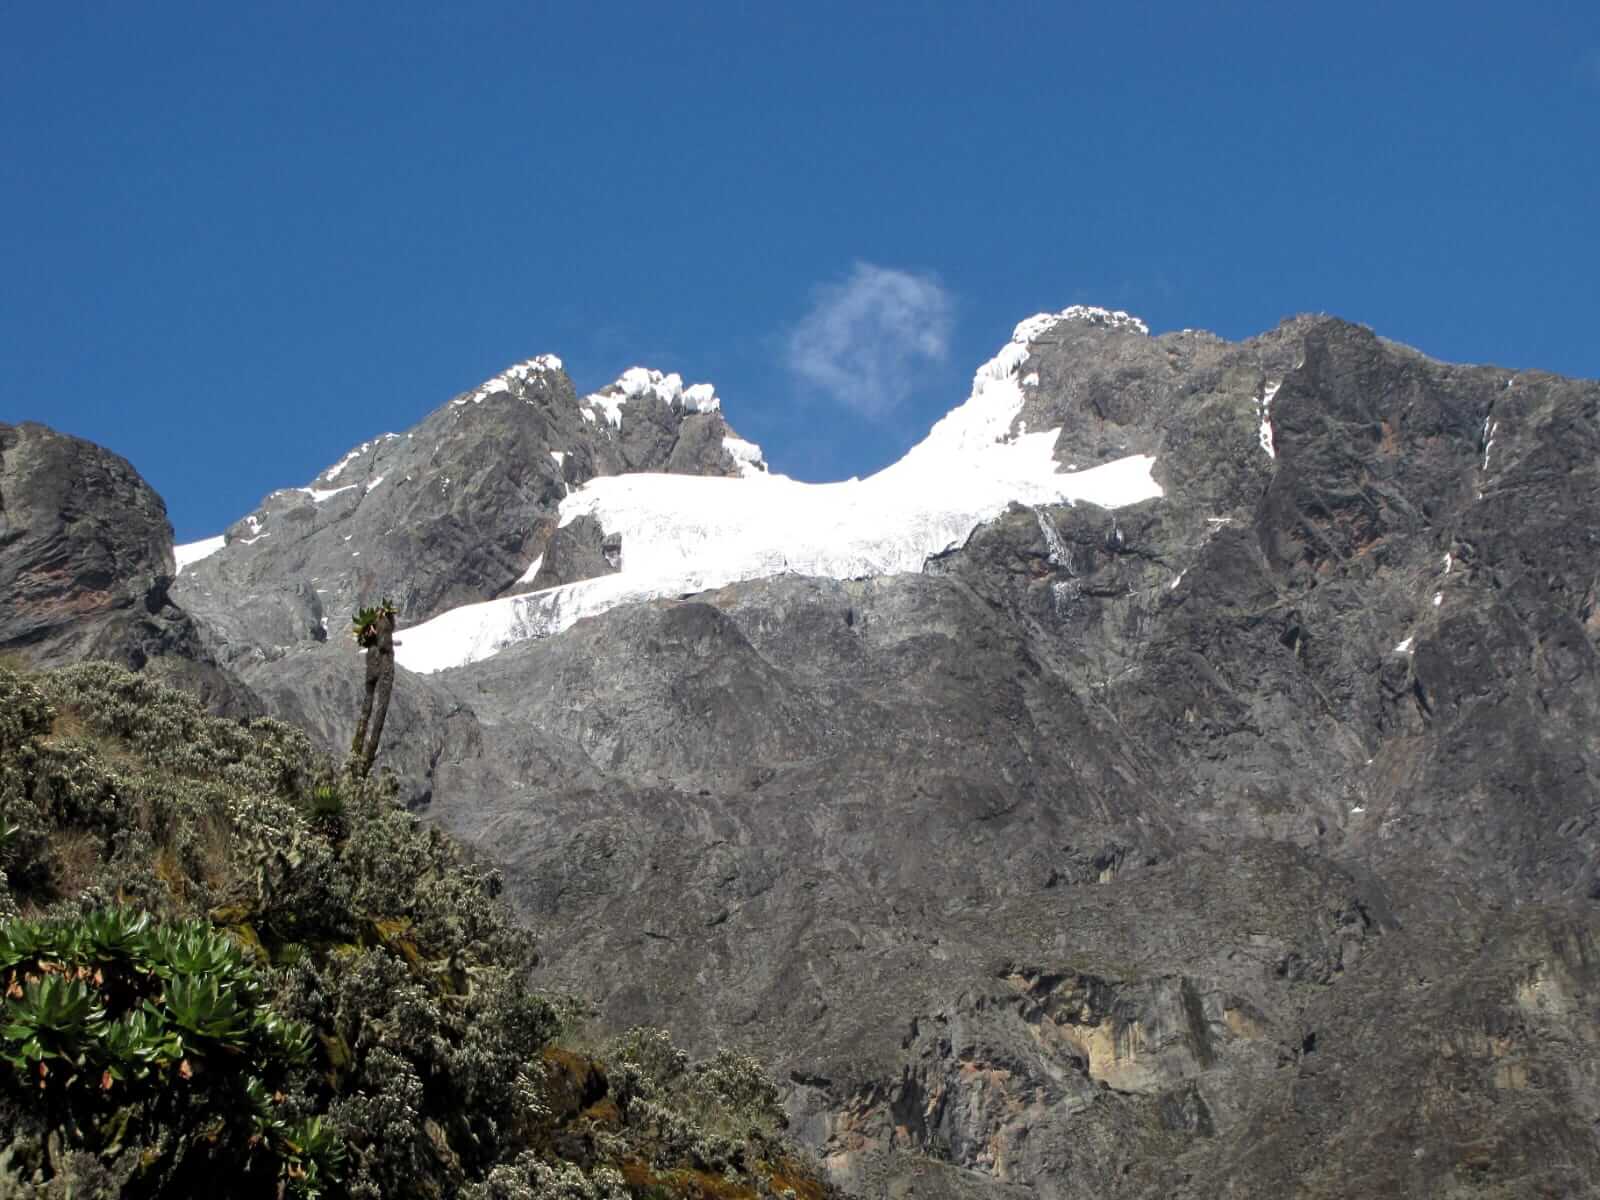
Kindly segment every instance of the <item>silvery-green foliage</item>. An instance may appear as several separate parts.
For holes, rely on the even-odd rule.
[[[450,949],[466,962],[494,962],[509,966],[531,966],[534,959],[531,937],[509,922],[505,909],[497,899],[500,889],[498,873],[464,860],[458,846],[436,830],[420,828],[416,817],[393,804],[391,796],[368,783],[349,806],[350,834],[342,854],[342,865],[354,882],[351,904],[360,911],[408,919],[420,947],[432,950]]]
[[[34,799],[29,781],[39,750],[34,740],[48,731],[55,713],[44,693],[32,679],[0,667],[0,833],[0,869],[6,872],[8,887],[29,888],[41,881],[43,849],[50,824]]]
[[[628,1200],[629,1195],[622,1176],[612,1168],[600,1166],[588,1174],[571,1162],[551,1164],[532,1154],[523,1154],[514,1163],[498,1165],[482,1183],[463,1189],[460,1200]]]
[[[209,718],[187,695],[106,663],[86,663],[63,669],[47,677],[50,697],[58,707],[72,706],[97,734],[123,739],[151,767],[181,774],[216,779],[246,793],[292,795],[313,755],[307,735],[279,722],[260,718],[245,725]]]
[[[380,1045],[364,1057],[354,1093],[335,1100],[328,1116],[344,1140],[350,1157],[349,1192],[357,1200],[408,1194],[416,1180],[432,1174],[429,1148],[423,1129],[424,1090],[422,1081],[410,1060]]]
[[[33,890],[42,884],[48,874],[46,848],[52,823],[17,780],[15,786],[8,787],[4,769],[0,767],[0,827],[9,831],[4,846],[0,848],[0,866],[6,873],[8,887],[24,891]]]
[[[460,1036],[443,1041],[441,1063],[466,1111],[490,1111],[507,1107],[506,1100],[515,1095],[527,1116],[536,1116],[542,1107],[538,1085],[541,1078],[533,1067],[541,1049],[560,1031],[555,1014],[543,999],[527,990],[521,979],[499,968],[475,968],[466,994],[455,1007]]]
[[[604,1052],[619,1099],[628,1104],[630,1123],[647,1130],[668,1158],[687,1158],[713,1171],[742,1170],[749,1165],[749,1146],[777,1138],[786,1124],[778,1088],[755,1059],[726,1050],[705,1063],[693,1064],[663,1030],[637,1027],[610,1042]]]
[[[645,1100],[656,1100],[670,1094],[688,1075],[690,1063],[687,1054],[675,1045],[666,1031],[657,1028],[637,1027],[608,1042],[603,1055],[624,1088]]]
[[[441,1011],[437,997],[417,980],[402,960],[378,948],[330,963],[328,973],[336,999],[332,1026],[358,1056],[370,1050],[401,1043],[424,1053],[438,1054],[442,1046]]]
[[[36,759],[34,801],[56,824],[105,830],[116,823],[120,798],[114,778],[101,764],[93,749],[78,738],[69,738],[39,746]]]
[[[350,1196],[373,1198],[412,1194],[541,1200],[621,1200],[628,1192],[619,1173],[600,1164],[642,1159],[657,1168],[739,1172],[773,1156],[771,1086],[750,1061],[727,1055],[696,1067],[659,1031],[635,1030],[599,1059],[546,1049],[563,1027],[588,1015],[580,1000],[544,996],[528,987],[535,946],[499,901],[500,878],[396,805],[393,781],[352,778],[313,753],[305,735],[269,720],[243,724],[206,718],[191,699],[116,668],[92,663],[38,678],[1,671],[0,748],[0,918],[30,907],[99,927],[101,911],[121,904],[175,922],[240,940],[217,971],[237,973],[247,961],[261,982],[247,1000],[266,1004],[295,1038],[268,1040],[311,1057],[281,1065],[250,1092],[256,1126],[278,1138],[303,1129],[349,1150],[343,1168]],[[174,1030],[202,1047],[237,1041],[242,1018],[209,983],[172,987]],[[193,1134],[175,1109],[167,1126],[146,1128],[111,1165],[118,1170]],[[114,1087],[131,1086],[154,1032],[131,1025],[107,1032],[130,1064]],[[548,1067],[566,1060],[608,1103],[574,1108],[570,1081]],[[561,1157],[574,1135],[586,1146],[582,1167]],[[210,1088],[225,1058],[219,1051],[197,1076]],[[308,1173],[280,1181],[308,1193],[322,1188]],[[0,1152],[0,1195],[17,1178]],[[42,1128],[12,1144],[37,1144]]]
[[[116,878],[116,892],[123,903],[158,916],[176,916],[169,887],[154,870],[157,854],[156,842],[145,829],[134,827],[115,830],[109,840],[108,862]],[[208,908],[220,901],[207,889],[196,887],[197,899]],[[91,900],[91,907],[100,907],[100,901],[96,898]]]
[[[725,1109],[757,1124],[766,1132],[773,1132],[782,1128],[786,1121],[781,1102],[780,1090],[759,1061],[752,1056],[725,1049],[718,1052],[714,1058],[696,1068],[696,1084],[711,1095]]]
[[[33,679],[6,668],[0,667],[0,752],[18,751],[30,739],[48,730],[55,713],[46,695]]]

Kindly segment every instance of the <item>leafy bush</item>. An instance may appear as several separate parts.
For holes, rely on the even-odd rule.
[[[697,1067],[656,1031],[635,1031],[592,1057],[554,1044],[578,1003],[531,989],[535,945],[499,902],[500,878],[395,804],[393,782],[350,775],[285,724],[211,720],[187,697],[111,666],[91,664],[31,677],[0,667],[0,1124],[0,1195],[165,1197],[213,1194],[224,1177],[230,1197],[405,1196],[602,1200],[718,1194],[759,1197],[796,1178],[773,1088],[753,1061],[726,1054]]]
[[[15,919],[0,923],[0,988],[7,998],[0,1030],[0,1058],[13,1069],[12,1086],[39,1094],[47,1126],[74,1148],[100,1152],[127,1137],[130,1129],[161,1125],[163,1112],[177,1100],[242,1129],[247,1117],[255,1132],[237,1147],[239,1160],[227,1165],[244,1175],[280,1176],[293,1194],[316,1195],[305,1160],[309,1152],[319,1182],[335,1176],[343,1151],[319,1130],[317,1138],[295,1140],[296,1127],[275,1123],[262,1079],[280,1082],[310,1057],[311,1030],[272,1011],[261,974],[245,963],[236,942],[202,924],[161,925],[126,909],[107,909],[82,917],[37,921]],[[275,1156],[278,1170],[250,1160]]]

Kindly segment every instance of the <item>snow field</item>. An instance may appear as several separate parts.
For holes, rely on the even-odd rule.
[[[454,609],[397,635],[397,660],[410,670],[427,673],[477,661],[521,640],[556,634],[581,619],[626,603],[691,594],[749,579],[785,574],[848,578],[921,571],[927,558],[964,542],[978,524],[1000,515],[1012,501],[1031,506],[1084,501],[1111,509],[1161,496],[1150,455],[1133,455],[1081,471],[1060,472],[1052,454],[1059,431],[1012,433],[1024,399],[1018,376],[1030,343],[1061,320],[1080,319],[1145,332],[1142,323],[1124,313],[1077,308],[1024,320],[997,356],[977,371],[969,400],[945,416],[902,460],[864,480],[811,485],[759,470],[759,448],[734,438],[725,443],[745,473],[738,479],[640,473],[594,478],[568,495],[559,508],[562,526],[586,514],[622,541],[621,569],[615,574]],[[674,390],[667,377],[641,371],[618,382],[626,395]]]

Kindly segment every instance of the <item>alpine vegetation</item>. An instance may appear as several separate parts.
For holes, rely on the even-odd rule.
[[[28,1197],[461,1197],[473,1200],[830,1194],[785,1141],[776,1088],[752,1061],[728,1053],[694,1065],[659,1033],[641,1029],[601,1046],[580,1042],[583,1004],[530,986],[536,950],[498,902],[499,879],[393,803],[393,786],[365,772],[341,773],[301,732],[273,720],[213,720],[188,696],[104,663],[40,675],[0,667],[0,1195]],[[379,686],[369,745],[376,747],[386,697]],[[378,639],[393,610],[376,610]]]

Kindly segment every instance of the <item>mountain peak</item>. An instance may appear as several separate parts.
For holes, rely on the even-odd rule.
[[[464,394],[451,402],[452,406],[459,407],[470,403],[477,404],[492,395],[520,391],[522,386],[532,375],[563,371],[563,361],[554,354],[544,354],[515,364],[485,382],[472,392]]]
[[[665,373],[648,367],[634,366],[623,372],[615,382],[584,398],[582,404],[603,413],[607,421],[615,428],[621,429],[623,406],[633,401],[652,400],[682,414],[719,412],[722,404],[711,383],[696,383],[686,387],[679,373]]]
[[[1149,336],[1149,328],[1143,320],[1125,311],[1087,305],[1072,305],[1057,313],[1040,313],[1019,322],[1014,331],[1012,340],[1014,344],[1027,345],[1061,322],[1074,321],[1111,330],[1125,331]]]
[[[550,554],[564,498],[596,477],[638,472],[733,477],[765,473],[760,448],[737,437],[727,425],[712,384],[685,385],[680,375],[636,366],[596,393],[580,398],[557,355],[543,354],[518,362],[448,401],[407,432],[382,434],[351,449],[306,485],[276,490],[222,536],[177,548],[181,591],[227,635],[231,653],[274,656],[327,638],[331,614],[382,594],[394,598],[408,622],[420,622],[456,606],[569,579],[555,573],[558,562],[577,572],[601,569],[601,554]]]
[[[642,368],[610,389],[616,425],[557,371],[527,371],[491,403],[448,403],[408,433],[364,444],[308,488],[275,492],[223,550],[184,569],[170,619],[145,620],[171,566],[160,508],[103,456],[0,437],[0,582],[13,581],[12,645],[101,650],[105,631],[140,653],[213,638],[261,705],[342,749],[361,693],[353,650],[305,636],[311,620],[390,594],[412,620],[396,646],[410,673],[397,685],[384,761],[409,803],[504,867],[507,894],[541,931],[546,985],[595,997],[596,1023],[620,1030],[659,1020],[712,1047],[759,1044],[780,1073],[790,1118],[838,1181],[950,1200],[1146,1195],[1419,1194],[1464,1164],[1509,1195],[1567,1193],[1599,1173],[1593,1080],[1572,1076],[1570,1048],[1600,1040],[1591,999],[1600,992],[1599,627],[1594,530],[1600,527],[1600,383],[1440,363],[1333,317],[1298,318],[1237,344],[1190,330],[1149,337],[1135,317],[1082,308],[1032,317],[975,373],[972,394],[900,463],[865,479],[813,486],[770,475],[741,479],[721,412],[685,411],[682,383]]]
[[[846,579],[921,571],[928,559],[961,545],[978,525],[1003,513],[1010,504],[1070,504],[1081,500],[1112,509],[1161,496],[1150,454],[1130,454],[1078,470],[1063,470],[1055,458],[1059,427],[1030,433],[1017,421],[1036,376],[1020,377],[1035,342],[1062,321],[1081,321],[1113,331],[1146,332],[1145,324],[1125,313],[1077,307],[1019,322],[1012,340],[975,373],[971,394],[900,461],[865,479],[813,485],[767,474],[756,446],[726,437],[723,445],[740,463],[741,479],[629,474],[591,479],[563,498],[549,554],[529,577],[534,590],[461,607],[410,629],[401,645],[401,663],[414,671],[435,671],[483,659],[516,642],[558,633],[582,618],[641,600],[688,594],[752,579],[791,574]],[[621,405],[646,395],[672,405],[683,394],[680,378],[636,367],[602,393],[608,418],[621,429]]]

